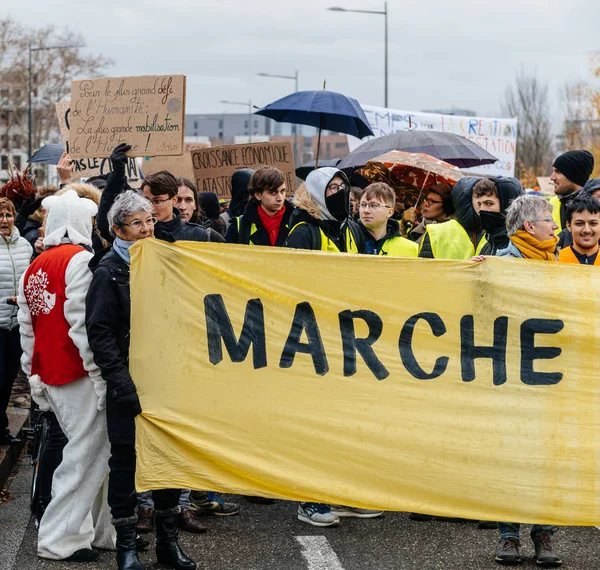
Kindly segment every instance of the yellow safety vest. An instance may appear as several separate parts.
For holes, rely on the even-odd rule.
[[[327,236],[320,227],[318,229],[320,233],[320,251],[336,252],[340,252],[340,251],[336,244],[331,240]],[[358,248],[355,240],[349,227],[345,227],[345,231],[346,253],[351,253],[355,254],[358,253]],[[288,238],[296,228],[302,224],[306,224],[306,221],[301,221],[292,227],[288,235]]]
[[[378,255],[383,255],[403,257],[418,257],[418,252],[419,248],[417,244],[401,236],[395,236],[388,239],[383,243]]]
[[[469,236],[466,231],[459,222],[453,219],[443,223],[437,224],[431,224],[427,226],[426,232],[429,236],[432,252],[435,259],[468,260],[475,255],[479,254],[481,250],[487,242],[484,235],[475,248]],[[425,235],[420,247],[421,249],[425,240]]]
[[[554,196],[550,198],[549,202],[552,206],[553,210],[552,211],[552,217],[554,221],[559,227],[555,230],[555,235],[558,235],[563,229],[561,222],[561,204],[560,200],[558,196]]]
[[[254,223],[252,223],[250,227],[250,231],[249,236],[251,236],[258,230],[258,226]],[[237,223],[238,237],[239,240],[239,236],[241,227],[241,221],[243,216],[240,216],[236,218]],[[249,238],[248,246],[249,245],[255,245],[251,240],[251,238]]]

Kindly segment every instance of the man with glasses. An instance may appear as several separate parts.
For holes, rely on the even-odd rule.
[[[290,231],[284,247],[335,252],[358,253],[363,251],[364,241],[359,225],[350,217],[349,206],[349,181],[342,171],[332,167],[323,167],[310,172],[305,182],[297,189],[294,199],[295,209],[290,219]]]
[[[208,232],[199,225],[182,220],[179,212],[176,207],[178,195],[178,183],[176,177],[168,171],[161,171],[147,175],[144,179],[140,189],[144,196],[149,199],[153,207],[153,215],[157,220],[154,230],[155,237],[162,240],[172,242],[180,240],[195,241],[211,241]],[[106,187],[103,191],[96,222],[102,236],[106,240],[112,243],[114,239],[110,232],[107,215],[116,197],[128,188],[125,171],[128,158],[126,154],[130,149],[130,145],[120,144],[115,149],[110,158],[113,170],[109,176]]]
[[[374,255],[387,255],[405,257],[418,257],[418,245],[401,236],[399,222],[392,218],[395,208],[395,195],[390,186],[384,183],[374,183],[365,188],[360,198],[358,205],[361,225],[365,239],[364,253]]]

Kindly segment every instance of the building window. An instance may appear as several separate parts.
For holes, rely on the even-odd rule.
[[[337,142],[339,143],[335,143],[335,148],[338,149],[346,148],[347,144],[348,143],[342,142]]]
[[[19,155],[13,155],[12,160],[13,164],[16,168],[20,170],[21,168],[21,156]]]
[[[22,136],[17,134],[13,136],[13,146],[16,148],[20,148],[22,143]]]
[[[196,121],[194,121],[194,130],[197,130],[198,128],[198,122]]]
[[[224,124],[223,124],[224,122],[221,118],[218,122],[218,127],[219,129],[223,129],[224,128]]]
[[[244,122],[244,127],[247,131],[249,127],[249,121],[247,120],[245,121]],[[247,132],[246,133],[247,135]]]
[[[257,129],[258,129],[259,126],[258,121],[259,120],[254,120],[254,128]]]
[[[1,158],[1,169],[4,170],[8,170],[8,156],[4,155],[2,155]]]
[[[4,98],[8,98],[9,96],[9,89],[1,89],[0,92],[0,97]]]

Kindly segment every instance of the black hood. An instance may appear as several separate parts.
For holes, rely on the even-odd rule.
[[[592,178],[587,181],[583,188],[583,191],[589,194],[591,194],[595,191],[600,190],[600,178]]]
[[[250,169],[240,169],[233,173],[231,180],[232,187],[230,204],[227,210],[228,213],[231,218],[241,216],[243,213],[249,198],[248,187],[253,171]]]
[[[465,177],[458,181],[452,190],[452,200],[455,211],[455,218],[463,227],[468,232],[475,233],[479,231],[481,226],[480,220],[473,207],[472,200],[472,193],[474,185],[481,178],[477,177]]]
[[[501,213],[505,214],[508,207],[517,197],[524,194],[525,192],[519,180],[512,177],[504,177],[500,178],[496,177],[490,177],[496,184],[498,188],[499,200],[500,198]]]

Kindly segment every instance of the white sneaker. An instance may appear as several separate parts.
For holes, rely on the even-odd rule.
[[[383,515],[383,511],[377,510],[371,510],[339,505],[331,505],[330,512],[338,517],[374,518],[375,518]]]
[[[298,507],[298,519],[314,526],[320,527],[324,527],[337,525],[340,523],[340,519],[332,513],[328,505],[316,503],[300,503]]]

